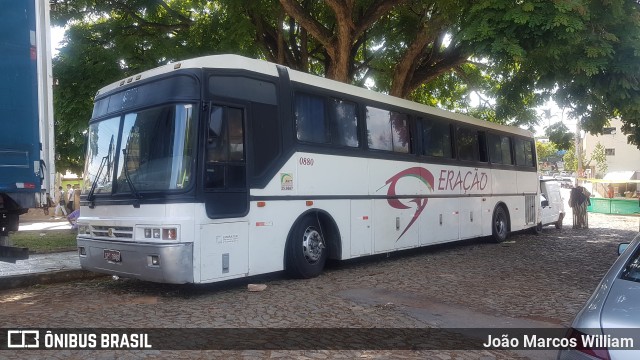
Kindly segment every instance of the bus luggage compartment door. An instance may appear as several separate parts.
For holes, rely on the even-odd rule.
[[[248,222],[234,222],[228,223],[200,225],[200,236],[201,242],[200,257],[201,281],[206,281],[215,279],[234,278],[246,276],[248,272]]]

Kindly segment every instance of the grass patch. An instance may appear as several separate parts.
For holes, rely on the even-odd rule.
[[[76,241],[77,231],[73,230],[35,230],[33,231],[20,231],[12,233],[9,238],[13,246],[29,248],[29,253],[47,253],[65,251],[73,251],[77,249],[77,245]]]

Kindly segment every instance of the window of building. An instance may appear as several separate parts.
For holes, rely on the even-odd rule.
[[[603,134],[607,135],[615,135],[616,131],[616,128],[614,127],[607,127],[603,128]]]
[[[615,149],[613,148],[605,148],[605,155],[608,156],[615,156]]]

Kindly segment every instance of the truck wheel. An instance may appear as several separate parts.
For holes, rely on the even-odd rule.
[[[564,213],[560,213],[559,217],[555,224],[555,228],[560,230],[561,229],[562,229],[563,224],[563,220],[565,215]]]
[[[536,226],[531,228],[531,233],[535,235],[539,235],[542,232],[543,226],[541,222],[539,222]]]
[[[561,228],[562,230],[563,224],[563,220],[561,217],[555,224],[555,228],[560,230]]]
[[[297,278],[311,278],[319,275],[323,271],[327,257],[327,247],[316,216],[308,215],[297,221],[293,227],[287,241],[285,270],[291,276]]]
[[[498,206],[495,210],[493,215],[492,228],[492,240],[497,243],[501,243],[507,238],[508,232],[508,224],[509,220],[503,206]]]

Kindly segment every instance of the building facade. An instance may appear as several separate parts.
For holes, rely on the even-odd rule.
[[[634,145],[628,144],[626,135],[623,134],[621,129],[622,123],[619,119],[613,119],[608,126],[604,127],[604,134],[595,136],[597,135],[586,134],[583,140],[583,149],[587,162],[591,157],[598,142],[604,146],[607,166],[607,173],[628,173],[633,171],[636,175],[631,177],[637,179],[640,173],[640,149]],[[592,178],[597,172],[595,161],[591,161],[589,165]],[[601,177],[607,174],[599,174]],[[630,180],[628,179],[619,179],[622,180]]]

